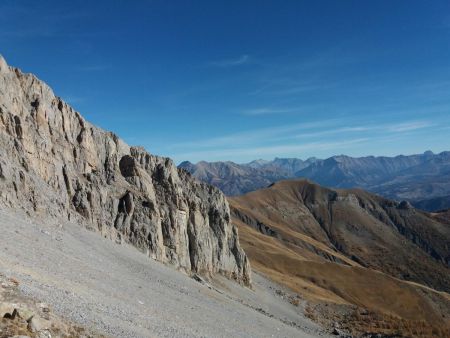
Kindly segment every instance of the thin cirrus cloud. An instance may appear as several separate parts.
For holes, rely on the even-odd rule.
[[[213,148],[227,146],[234,144],[238,146],[245,144],[252,144],[260,142],[265,142],[270,139],[271,140],[275,139],[283,135],[295,133],[304,130],[308,130],[323,127],[327,127],[331,128],[340,120],[336,119],[331,119],[314,122],[281,125],[268,128],[262,128],[246,130],[241,132],[234,133],[212,138],[195,141],[172,144],[169,148],[174,149],[199,148]]]
[[[209,64],[210,66],[223,67],[230,67],[239,66],[248,63],[250,59],[249,55],[245,54],[235,59],[228,59],[210,62]]]
[[[192,149],[204,149],[205,156],[209,150],[218,151],[231,148],[237,150],[251,145],[256,146],[273,142],[287,142],[307,138],[315,138],[320,137],[327,138],[339,135],[346,138],[363,133],[365,138],[383,135],[389,135],[416,131],[421,129],[433,127],[435,125],[428,121],[413,121],[398,123],[378,125],[360,125],[346,126],[341,124],[346,122],[339,119],[330,119],[305,123],[281,125],[270,128],[266,128],[252,129],[240,132],[202,140],[172,144],[169,148],[173,151],[181,150],[189,152]],[[200,153],[196,150],[195,153]]]
[[[391,124],[385,124],[381,125],[344,127],[328,129],[314,132],[304,133],[296,136],[296,138],[314,137],[332,135],[338,134],[359,133],[363,132],[365,133],[370,132],[387,134],[388,133],[402,133],[432,127],[435,125],[428,121],[408,121],[410,122]]]
[[[428,129],[437,127],[437,124],[426,120],[415,120],[378,124],[372,121],[362,120],[357,124],[348,124],[348,119],[334,118],[324,120],[293,124],[284,124],[269,128],[257,128],[197,141],[187,142],[169,145],[165,152],[178,161],[188,160],[195,161],[205,160],[214,161],[231,160],[240,163],[253,158],[293,157],[306,156],[332,156],[329,154],[338,152],[345,153],[370,149],[375,144],[386,144],[386,142],[400,142],[407,137],[411,138]]]
[[[243,116],[244,115],[252,116],[265,115],[278,114],[291,113],[297,111],[297,109],[281,108],[276,108],[264,107],[266,108],[261,108],[249,109],[242,111]]]
[[[353,127],[350,127],[332,128],[324,130],[309,132],[299,134],[294,136],[293,138],[297,139],[304,138],[311,138],[323,136],[327,136],[341,134],[357,133],[371,131],[372,131],[378,128],[376,128],[370,127],[357,126]]]
[[[284,96],[295,95],[308,92],[321,91],[327,90],[335,87],[335,83],[325,83],[318,81],[302,82],[298,82],[292,81],[288,79],[280,79],[276,80],[264,81],[263,82],[260,87],[254,90],[247,93],[252,96],[264,95],[277,96]]]
[[[403,132],[416,130],[426,128],[433,126],[433,123],[432,123],[428,121],[412,121],[408,122],[387,126],[389,131],[394,132]]]
[[[432,127],[436,124],[429,121],[421,120],[414,120],[400,123],[396,123],[376,125],[359,125],[348,127],[336,128],[338,129],[325,130],[324,133],[337,133],[360,132],[366,132],[370,131],[394,133],[399,132],[404,132],[422,129]]]
[[[318,151],[338,149],[346,146],[363,143],[370,140],[367,138],[357,138],[349,140],[330,142],[312,142],[301,144],[286,144],[266,147],[264,146],[246,147],[237,149],[235,148],[226,148],[211,150],[201,150],[181,154],[184,159],[188,158],[197,159],[207,158],[211,160],[223,160],[224,158],[235,157],[248,157],[255,158],[259,156],[268,157],[272,157],[279,156],[279,154],[283,154],[283,156],[298,156],[299,153],[306,151]],[[173,156],[181,159],[181,157],[176,154]]]

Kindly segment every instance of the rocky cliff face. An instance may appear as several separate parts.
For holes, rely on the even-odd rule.
[[[82,116],[54,94],[49,87],[34,76],[8,66],[0,55],[0,203],[3,207],[22,208],[37,216],[63,218],[82,223],[117,241],[129,242],[154,259],[172,264],[181,270],[209,275],[218,272],[244,283],[250,283],[250,271],[248,261],[239,244],[236,227],[231,224],[228,204],[222,193],[216,188],[197,181],[182,169],[177,169],[170,159],[151,155],[143,149],[129,146],[111,132],[105,132],[86,121]]]

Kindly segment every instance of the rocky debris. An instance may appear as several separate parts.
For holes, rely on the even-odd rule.
[[[47,330],[41,330],[43,331],[39,331],[37,335],[37,338],[52,338],[52,337],[51,333]]]
[[[183,271],[209,275],[220,273],[245,284],[250,284],[250,270],[247,258],[240,246],[236,227],[231,224],[228,204],[223,194],[217,189],[194,179],[185,171],[177,168],[170,159],[149,154],[142,148],[129,146],[113,133],[104,131],[92,125],[52,92],[50,88],[31,74],[24,74],[19,69],[8,66],[0,55],[0,203],[3,207],[22,208],[32,216],[59,219],[63,218],[83,224],[120,243],[124,241],[130,243],[154,259],[171,264]]]
[[[288,293],[280,289],[276,289],[275,292],[275,294],[281,298],[281,299],[286,300],[291,304],[298,307],[300,304],[301,297],[297,294]]]
[[[11,331],[16,331],[22,334],[36,334],[38,337],[42,330],[46,330],[38,320],[34,318],[34,314],[27,318],[22,316],[17,308],[13,308],[15,309],[10,313],[8,312],[4,314],[1,327],[1,332],[5,331],[6,334],[11,333]],[[30,311],[24,310],[25,313]]]
[[[118,245],[71,222],[65,222],[61,229],[40,220],[26,218],[23,211],[0,210],[0,233],[7,239],[0,247],[0,273],[15,277],[20,283],[20,291],[27,297],[37,300],[32,312],[43,318],[47,307],[50,318],[56,314],[80,326],[94,329],[110,337],[271,337],[317,337],[323,330],[303,316],[301,308],[293,306],[274,294],[273,290],[281,287],[256,274],[252,276],[253,289],[244,287],[220,275],[210,279],[199,274],[213,289],[170,267],[150,259],[128,244]],[[252,308],[243,305],[241,301],[256,307],[262,307],[275,318],[264,317]],[[61,232],[62,242],[56,242],[53,236],[48,236],[39,229]],[[279,319],[295,322],[302,327],[283,324]],[[52,337],[59,336],[51,330]],[[10,312],[12,308],[7,308],[4,312]]]
[[[353,336],[344,331],[340,329],[340,327],[338,323],[334,323],[334,328],[333,328],[331,333],[336,336],[338,336],[344,338],[352,338]]]
[[[19,284],[17,280],[13,278],[8,279],[0,273],[0,338],[13,337],[43,338],[60,337],[77,337],[92,338],[96,337],[100,338],[104,336],[88,332],[84,329],[58,317],[51,312],[49,307],[44,303],[39,303],[22,295],[18,288]]]

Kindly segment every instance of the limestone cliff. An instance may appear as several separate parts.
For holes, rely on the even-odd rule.
[[[231,224],[228,204],[224,196],[218,189],[198,181],[182,169],[178,169],[170,159],[151,155],[143,149],[129,146],[113,133],[104,131],[92,125],[52,92],[48,86],[31,74],[24,74],[19,69],[8,66],[0,55],[0,203],[3,207],[22,208],[39,217],[63,218],[86,225],[116,240],[129,242],[154,259],[172,264],[182,270],[209,275],[218,272],[244,283],[250,283],[250,272],[248,260],[239,243],[236,227]]]

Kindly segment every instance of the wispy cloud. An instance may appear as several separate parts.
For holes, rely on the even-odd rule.
[[[347,127],[332,128],[324,130],[305,133],[299,134],[295,138],[308,138],[340,134],[363,133],[371,132],[380,134],[399,133],[407,132],[427,128],[434,126],[434,124],[428,121],[410,121],[410,122],[391,124],[372,125]]]
[[[368,132],[375,132],[384,134],[393,133],[398,133],[417,130],[426,128],[434,126],[434,124],[428,121],[409,121],[409,122],[389,124],[370,125],[364,126],[357,126],[337,128],[333,129],[329,129],[317,132],[308,134],[304,134],[301,136],[322,136],[336,134],[340,134]]]
[[[275,140],[281,136],[294,133],[297,133],[302,130],[308,130],[316,128],[331,127],[339,121],[338,119],[331,119],[314,122],[310,122],[293,124],[281,125],[268,128],[261,128],[248,130],[212,138],[174,144],[169,148],[176,149],[203,148],[215,148],[226,147],[234,144],[237,147],[244,145],[253,144],[260,142],[266,142],[269,140]]]
[[[430,127],[434,125],[434,124],[428,121],[412,121],[408,122],[402,123],[386,126],[389,131],[392,132],[403,132],[416,130]]]
[[[200,159],[221,160],[232,157],[236,158],[241,157],[255,158],[266,157],[285,156],[300,156],[302,152],[308,151],[311,152],[316,152],[326,150],[331,150],[340,149],[345,146],[367,142],[369,138],[359,138],[350,140],[331,142],[313,142],[301,144],[295,143],[264,147],[263,146],[247,147],[237,149],[235,148],[227,148],[211,150],[204,150],[172,155],[177,158],[192,159]]]
[[[234,59],[228,59],[210,62],[209,65],[219,67],[230,67],[242,65],[249,62],[250,57],[246,54]]]
[[[299,110],[295,109],[289,108],[281,108],[261,107],[263,108],[259,108],[243,110],[242,113],[244,115],[254,116],[263,115],[280,114],[287,113],[291,113]]]
[[[371,127],[356,126],[354,127],[349,127],[331,128],[324,130],[302,133],[295,136],[293,138],[297,139],[304,138],[311,138],[325,136],[341,134],[359,133],[364,132],[375,130],[377,128]]]
[[[348,126],[342,125],[347,121],[340,119],[332,119],[302,123],[281,125],[268,128],[258,128],[207,139],[173,144],[167,147],[173,151],[181,150],[188,151],[191,149],[211,149],[218,150],[224,148],[229,148],[238,149],[253,145],[288,142],[297,142],[301,139],[310,138],[328,137],[334,135],[346,138],[352,135],[359,135],[364,138],[367,135],[387,135],[395,133],[403,133],[410,132],[434,126],[430,121],[412,121],[399,123],[383,124],[369,124]]]
[[[294,80],[287,78],[271,78],[263,80],[259,88],[253,90],[248,93],[250,95],[276,95],[274,96],[283,95],[292,95],[314,91],[330,89],[335,85],[331,83],[325,83],[318,81],[300,81]]]

